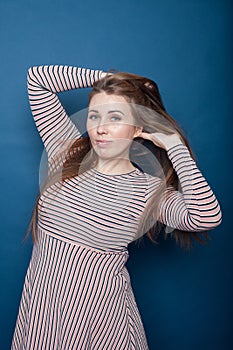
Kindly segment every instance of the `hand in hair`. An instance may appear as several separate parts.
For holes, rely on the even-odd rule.
[[[105,76],[109,76],[113,74],[114,73],[108,72],[106,72],[102,71],[101,74],[101,79],[107,77]]]
[[[138,137],[148,140],[152,142],[157,146],[166,150],[167,151],[171,148],[179,144],[183,144],[179,135],[174,133],[174,134],[167,135],[162,133],[150,133],[142,132],[138,134]]]
[[[105,72],[101,72],[101,79],[105,77],[107,77],[105,76],[109,73]]]

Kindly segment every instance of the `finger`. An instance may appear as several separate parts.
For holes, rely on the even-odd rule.
[[[145,139],[150,140],[151,138],[151,134],[145,132],[141,132],[139,135],[139,137],[141,137]]]
[[[155,133],[153,134],[142,132],[140,132],[142,133],[138,136],[141,137],[144,139],[148,140],[152,142],[157,146],[164,149],[165,148],[163,143],[155,136]]]

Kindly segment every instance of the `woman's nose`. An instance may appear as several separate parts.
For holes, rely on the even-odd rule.
[[[100,134],[106,134],[108,132],[108,128],[106,123],[100,122],[97,127],[97,133]]]

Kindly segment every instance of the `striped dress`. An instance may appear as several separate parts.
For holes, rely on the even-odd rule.
[[[70,349],[89,350],[149,350],[145,332],[133,292],[128,272],[125,265],[129,256],[127,248],[129,243],[135,240],[140,218],[151,196],[159,184],[159,179],[136,169],[126,174],[118,175],[107,175],[92,168],[81,175],[50,186],[40,197],[38,213],[38,238],[34,244],[31,259],[26,275],[11,350],[66,350]],[[30,103],[35,122],[48,154],[48,163],[51,168],[55,158],[67,143],[80,137],[80,133],[65,111],[58,98],[57,92],[91,86],[95,80],[100,79],[102,71],[63,66],[43,66],[30,68],[28,74],[28,89]],[[168,150],[168,156],[177,172],[183,193],[170,189],[161,204],[160,221],[169,226],[188,231],[200,231],[213,228],[221,222],[221,214],[219,205],[212,191],[184,145],[178,145]]]

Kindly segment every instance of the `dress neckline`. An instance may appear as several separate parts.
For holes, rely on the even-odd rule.
[[[128,172],[120,174],[109,174],[103,173],[96,169],[97,168],[92,168],[91,170],[95,173],[102,176],[109,177],[109,178],[112,177],[118,177],[131,175],[135,173],[139,172],[139,169],[135,167],[134,169]]]

